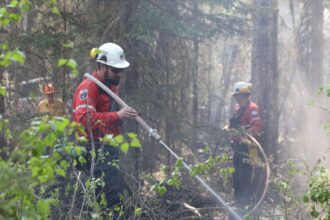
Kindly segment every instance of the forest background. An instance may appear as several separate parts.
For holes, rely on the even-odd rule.
[[[95,62],[89,59],[89,50],[106,42],[113,42],[121,45],[131,66],[125,73],[120,89],[121,96],[158,130],[167,144],[187,161],[197,166],[207,164],[209,173],[202,169],[208,183],[230,202],[232,195],[230,160],[226,158],[225,133],[222,129],[236,106],[231,97],[231,89],[236,81],[250,81],[253,85],[253,99],[260,105],[265,126],[262,142],[273,167],[269,192],[258,214],[266,218],[290,219],[329,218],[330,208],[328,145],[329,74],[328,55],[330,31],[330,6],[328,0],[255,0],[251,1],[221,0],[170,0],[115,0],[111,1],[65,0],[17,0],[0,2],[0,52],[0,100],[1,130],[0,145],[2,149],[0,192],[0,217],[27,217],[50,218],[52,204],[64,202],[59,197],[47,195],[44,191],[56,182],[55,176],[65,176],[66,170],[72,165],[56,155],[45,160],[40,159],[48,146],[60,145],[74,150],[78,155],[81,150],[79,144],[69,138],[77,126],[66,119],[38,119],[37,103],[42,98],[41,87],[45,82],[52,82],[57,89],[57,95],[67,104],[67,119],[71,117],[71,105],[73,92],[85,74],[96,68]],[[143,148],[133,145],[127,155],[122,158],[127,167],[127,176],[134,187],[135,199],[128,201],[135,210],[129,215],[133,218],[176,219],[193,217],[216,218],[226,218],[226,210],[220,207],[190,178],[177,172],[178,165],[170,154],[163,149],[132,121],[125,124],[125,130],[137,134]],[[72,195],[70,206],[62,209],[61,217],[81,218],[89,214],[93,219],[100,216],[96,207],[91,214],[75,210],[76,193]],[[221,164],[210,166],[210,156],[220,148]],[[72,191],[77,192],[79,187],[88,186],[88,181],[80,183],[76,174],[76,186]],[[182,204],[189,204],[196,209],[188,208]]]

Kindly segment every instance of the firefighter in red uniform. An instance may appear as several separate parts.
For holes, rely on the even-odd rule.
[[[122,132],[121,124],[121,120],[137,117],[138,113],[132,107],[125,107],[120,110],[116,102],[92,81],[88,79],[84,79],[75,91],[73,99],[73,120],[80,123],[84,126],[90,142],[95,144],[95,152],[100,153],[96,156],[95,161],[94,177],[99,178],[103,177],[105,188],[99,186],[96,191],[97,196],[101,197],[101,193],[105,193],[108,208],[121,203],[119,198],[125,184],[118,168],[112,166],[113,161],[118,161],[118,148],[105,145],[100,142],[100,138],[109,134],[116,136]],[[97,48],[92,49],[90,55],[98,64],[98,68],[93,72],[93,76],[102,82],[111,89],[114,93],[118,94],[118,85],[120,81],[121,72],[130,65],[125,59],[123,49],[118,45],[111,43],[106,43]],[[90,153],[91,149],[91,144],[86,147],[89,152],[86,157],[86,163],[78,166],[90,175],[92,157]]]
[[[235,171],[233,175],[234,195],[237,205],[243,207],[250,204],[256,196],[258,185],[258,168],[257,164],[258,158],[258,154],[257,147],[244,136],[237,135],[232,138],[231,143],[232,148],[234,151],[234,156],[233,160]],[[245,82],[239,82],[235,84],[234,89],[233,96],[238,105],[236,111],[233,115],[230,120],[229,128],[248,132],[258,140],[261,133],[261,124],[262,126],[258,105],[250,100],[250,96],[252,85]]]

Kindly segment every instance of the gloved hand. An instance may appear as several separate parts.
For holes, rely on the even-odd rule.
[[[236,143],[240,143],[241,137],[242,136],[239,131],[238,131],[235,129],[230,129],[228,125],[225,125],[223,128],[223,130],[225,133],[226,140],[231,142],[231,143],[235,142]]]
[[[251,141],[242,135],[235,133],[237,134],[234,134],[231,138],[231,142],[237,144],[248,146],[251,145]]]
[[[250,144],[249,146],[248,144],[249,152],[250,163],[252,166],[256,166],[258,163],[258,161],[259,159],[257,146],[253,145],[255,144]]]

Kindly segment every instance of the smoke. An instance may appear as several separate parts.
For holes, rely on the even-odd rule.
[[[287,1],[282,0],[279,4],[279,11],[280,15],[278,32],[279,38],[278,54],[280,82],[279,107],[280,113],[279,160],[284,162],[290,159],[302,161],[312,167],[320,158],[329,156],[330,138],[325,127],[330,121],[329,110],[330,112],[330,99],[323,94],[317,95],[317,89],[311,89],[309,80],[306,76],[306,70],[301,63],[301,54],[299,53],[297,37],[298,33],[298,27],[301,23],[302,7],[299,2],[294,4],[294,11],[292,12]],[[203,65],[199,68],[205,79],[207,79],[210,70],[210,80],[206,80],[202,80],[200,85],[201,90],[206,91],[201,97],[199,104],[209,110],[209,117],[203,118],[215,127],[222,127],[228,120],[233,111],[233,103],[230,96],[230,92],[233,86],[236,81],[249,81],[250,77],[251,43],[241,38],[220,38],[214,41],[206,42],[200,49],[200,61]],[[324,26],[325,43],[330,36],[330,14],[328,10],[325,10],[324,17],[325,21]],[[327,73],[330,69],[330,56],[325,53],[324,62],[324,73]],[[323,80],[327,84],[328,76],[324,74]],[[323,162],[329,168],[329,158]],[[326,42],[324,50],[330,49]],[[259,89],[254,87],[254,91]]]
[[[329,167],[329,160],[326,155],[329,155],[329,142],[330,138],[326,131],[325,127],[330,121],[329,112],[323,109],[319,106],[321,102],[325,98],[312,96],[308,97],[297,96],[296,98],[292,99],[280,120],[280,158],[284,161],[290,159],[301,161],[310,166],[314,166],[320,158],[323,160],[323,164]],[[308,99],[313,100],[314,104],[309,104],[313,102]]]
[[[329,156],[330,138],[325,128],[330,122],[329,112],[330,110],[330,99],[323,94],[317,95],[317,89],[311,89],[309,81],[306,76],[306,71],[299,63],[299,52],[297,48],[296,35],[296,27],[292,23],[292,15],[289,9],[289,5],[283,2],[280,6],[280,15],[279,42],[279,65],[281,81],[280,96],[280,136],[279,140],[280,144],[280,152],[279,159],[284,161],[288,159],[292,159],[302,161],[310,166],[314,166],[319,159],[325,159],[322,164],[330,168],[330,163],[327,157]],[[329,13],[325,13],[325,38],[327,38],[327,31],[330,27],[329,17]],[[325,65],[330,57],[325,54],[324,61]],[[324,73],[328,72],[330,67],[324,66]],[[323,81],[327,81],[327,77],[323,77]]]

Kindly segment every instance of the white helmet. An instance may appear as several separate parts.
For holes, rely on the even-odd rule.
[[[234,87],[234,91],[233,91],[232,95],[243,94],[250,94],[252,89],[252,84],[244,82],[237,82]]]
[[[129,67],[130,63],[125,60],[125,57],[124,52],[122,48],[116,44],[112,43],[105,43],[98,48],[94,48],[90,51],[90,55],[92,59],[93,59],[97,62],[104,64],[111,67],[123,69]]]

